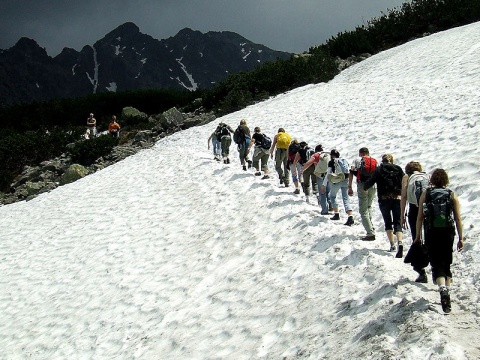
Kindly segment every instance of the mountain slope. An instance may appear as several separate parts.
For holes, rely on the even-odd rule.
[[[480,217],[478,168],[479,106],[478,60],[480,27],[478,23],[420,39],[371,58],[348,69],[330,83],[306,86],[218,119],[234,126],[242,119],[272,136],[281,125],[296,138],[331,149],[335,146],[346,159],[353,160],[359,148],[367,145],[375,158],[389,151],[401,167],[411,160],[420,160],[428,172],[439,165],[448,169],[453,189],[460,196],[467,248],[461,253],[454,252],[452,299],[452,316],[443,315],[435,285],[415,283],[413,269],[389,253],[378,205],[373,208],[378,240],[366,243],[358,240],[365,233],[356,212],[353,227],[340,224],[320,215],[319,208],[292,194],[292,189],[279,187],[271,162],[272,179],[264,181],[241,169],[232,145],[232,165],[217,164],[204,144],[216,123],[182,131],[159,141],[156,146],[74,183],[28,201],[0,207],[0,270],[3,274],[0,283],[0,346],[7,358],[195,358],[335,359],[356,358],[389,359],[475,359],[480,357],[479,278],[480,261],[477,222]],[[355,212],[358,208],[356,197],[351,198]],[[409,234],[406,230],[405,245],[410,246]]]

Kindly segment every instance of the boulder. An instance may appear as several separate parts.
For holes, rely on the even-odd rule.
[[[126,107],[122,109],[121,117],[122,118],[118,121],[121,122],[121,125],[127,125],[132,124],[130,125],[146,122],[148,122],[148,115],[140,111],[133,107]]]
[[[62,176],[60,180],[60,185],[64,185],[75,181],[81,178],[82,178],[88,174],[88,170],[83,166],[78,164],[71,164]]]

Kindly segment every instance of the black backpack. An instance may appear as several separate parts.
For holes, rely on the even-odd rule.
[[[447,230],[454,231],[455,225],[453,215],[453,201],[452,192],[450,189],[442,188],[428,188],[426,191],[425,203],[423,204],[424,212],[424,225],[426,231],[433,229]]]
[[[242,126],[238,126],[233,135],[233,141],[237,144],[244,144],[246,140],[246,135],[244,130]]]
[[[389,194],[400,195],[402,188],[402,180],[403,174],[402,170],[398,166],[394,166],[389,164],[381,164],[380,168],[380,172],[382,176],[382,181],[385,192]]]
[[[272,141],[269,137],[264,134],[263,133],[263,138],[260,146],[264,149],[270,149],[271,145],[272,145]]]
[[[314,150],[307,146],[303,147],[305,148],[301,148],[298,150],[298,154],[299,152],[301,158],[300,163],[303,165],[309,160],[311,156],[315,153]]]

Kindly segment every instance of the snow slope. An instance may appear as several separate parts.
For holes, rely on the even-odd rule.
[[[428,172],[439,166],[449,171],[452,189],[458,193],[461,202],[466,241],[465,251],[453,255],[452,315],[443,315],[435,285],[414,283],[416,272],[390,253],[378,206],[373,207],[378,240],[365,243],[358,239],[365,234],[356,212],[354,227],[343,226],[345,212],[339,224],[320,214],[320,209],[292,193],[293,189],[280,187],[271,161],[272,179],[262,180],[241,168],[232,145],[232,165],[217,164],[205,143],[217,123],[182,131],[159,141],[156,146],[74,183],[28,201],[0,207],[0,359],[342,359],[349,358],[390,359],[480,359],[479,288],[479,196],[480,60],[480,22],[413,41],[372,57],[346,70],[330,83],[306,86],[218,119],[234,127],[244,117],[251,128],[259,126],[272,137],[280,125],[296,138],[337,150],[352,161],[361,146],[367,146],[375,158],[389,151],[402,168],[410,160],[419,160]],[[407,251],[411,241],[407,230],[405,240]],[[352,199],[355,211],[358,207],[356,195]]]

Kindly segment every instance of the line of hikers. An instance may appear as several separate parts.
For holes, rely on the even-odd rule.
[[[268,160],[275,157],[275,169],[279,175],[280,184],[286,187],[290,187],[290,175],[295,188],[294,194],[300,194],[300,185],[309,203],[312,193],[317,196],[322,215],[334,215],[329,219],[335,221],[340,220],[339,206],[336,199],[339,191],[348,220],[343,224],[349,226],[354,224],[353,211],[348,197],[353,196],[353,179],[356,178],[356,184],[360,217],[367,234],[360,239],[366,241],[375,241],[375,230],[372,220],[372,204],[376,194],[390,246],[388,251],[396,253],[395,258],[403,258],[403,229],[410,228],[413,242],[403,262],[410,263],[418,275],[416,282],[428,283],[425,267],[431,264],[433,282],[438,285],[441,298],[442,310],[447,313],[451,311],[450,290],[452,275],[450,268],[452,262],[453,246],[456,228],[458,236],[457,251],[462,250],[464,243],[459,201],[455,193],[446,187],[450,182],[444,169],[435,169],[429,177],[423,170],[420,162],[412,161],[405,166],[405,171],[395,163],[392,154],[383,154],[380,163],[370,155],[368,148],[362,147],[352,165],[335,149],[325,152],[321,144],[312,149],[306,143],[293,139],[283,128],[279,128],[277,133],[272,140],[256,126],[252,136],[244,118],[236,130],[221,122],[208,139],[208,149],[212,140],[214,159],[230,164],[229,149],[233,139],[239,152],[240,162],[244,171],[253,166],[256,170],[255,175],[265,179],[269,179]],[[253,159],[249,160],[249,152],[254,146]],[[422,240],[422,226],[424,231],[424,240]]]

